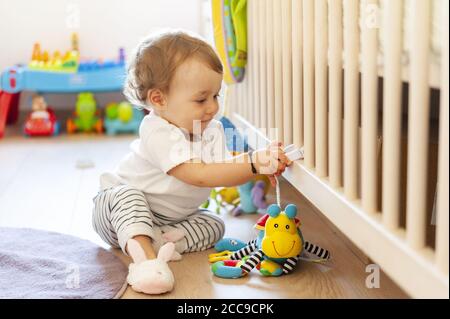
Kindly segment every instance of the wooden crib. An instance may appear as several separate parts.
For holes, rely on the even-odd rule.
[[[448,1],[430,0],[275,0],[248,0],[248,61],[244,81],[228,87],[226,99],[227,114],[236,125],[249,133],[249,145],[256,149],[275,138],[304,147],[304,160],[298,161],[283,176],[294,186],[412,297],[449,297],[449,170],[449,125],[448,121],[449,101]]]

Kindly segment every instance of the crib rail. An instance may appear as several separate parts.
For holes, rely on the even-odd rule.
[[[412,297],[448,297],[449,208],[448,201],[449,172],[448,73],[448,2],[444,1],[443,15],[442,50],[440,56],[439,99],[431,99],[430,75],[431,1],[411,0],[414,39],[410,47],[407,82],[404,77],[402,27],[405,18],[402,9],[407,1],[397,0],[385,1],[381,10],[379,0],[248,0],[248,63],[244,81],[229,87],[228,110],[233,121],[252,135],[248,141],[255,148],[275,138],[304,147],[305,158],[286,171],[284,176]],[[435,205],[428,207],[433,152],[438,153],[436,162]],[[384,36],[381,77],[379,40],[380,32]],[[431,117],[431,108],[438,109],[437,116]],[[438,151],[432,151],[430,142],[435,144]]]

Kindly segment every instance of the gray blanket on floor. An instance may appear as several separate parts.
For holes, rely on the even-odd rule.
[[[110,251],[104,249],[89,241],[63,234],[33,229],[17,228],[0,228],[0,298],[32,298],[47,299],[74,298],[105,299],[121,297],[126,287],[127,267]]]

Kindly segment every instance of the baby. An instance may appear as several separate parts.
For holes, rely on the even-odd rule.
[[[218,99],[223,77],[223,67],[217,55],[211,46],[197,37],[181,31],[168,31],[150,36],[139,45],[130,63],[124,92],[133,104],[141,105],[151,112],[143,118],[138,139],[131,143],[131,151],[120,163],[114,172],[102,174],[100,178],[101,189],[94,199],[93,226],[102,239],[114,247],[119,247],[134,260],[129,269],[128,281],[134,290],[149,294],[157,294],[171,291],[174,285],[174,277],[166,263],[171,260],[180,260],[183,253],[205,250],[212,247],[225,233],[224,223],[219,217],[199,207],[208,197],[213,187],[238,185],[248,182],[257,174],[267,174],[273,183],[276,176],[280,175],[291,162],[282,150],[282,142],[272,142],[269,147],[232,157],[227,151],[224,131],[220,122],[214,119],[219,109]]]

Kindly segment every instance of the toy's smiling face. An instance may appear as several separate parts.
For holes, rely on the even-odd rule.
[[[265,226],[265,235],[262,241],[262,249],[267,256],[271,258],[288,258],[297,256],[302,251],[303,243],[296,226],[295,219],[297,211],[295,205],[288,205],[285,210],[285,212],[281,212],[278,206],[273,205],[269,207],[268,212],[270,216],[267,220]]]

